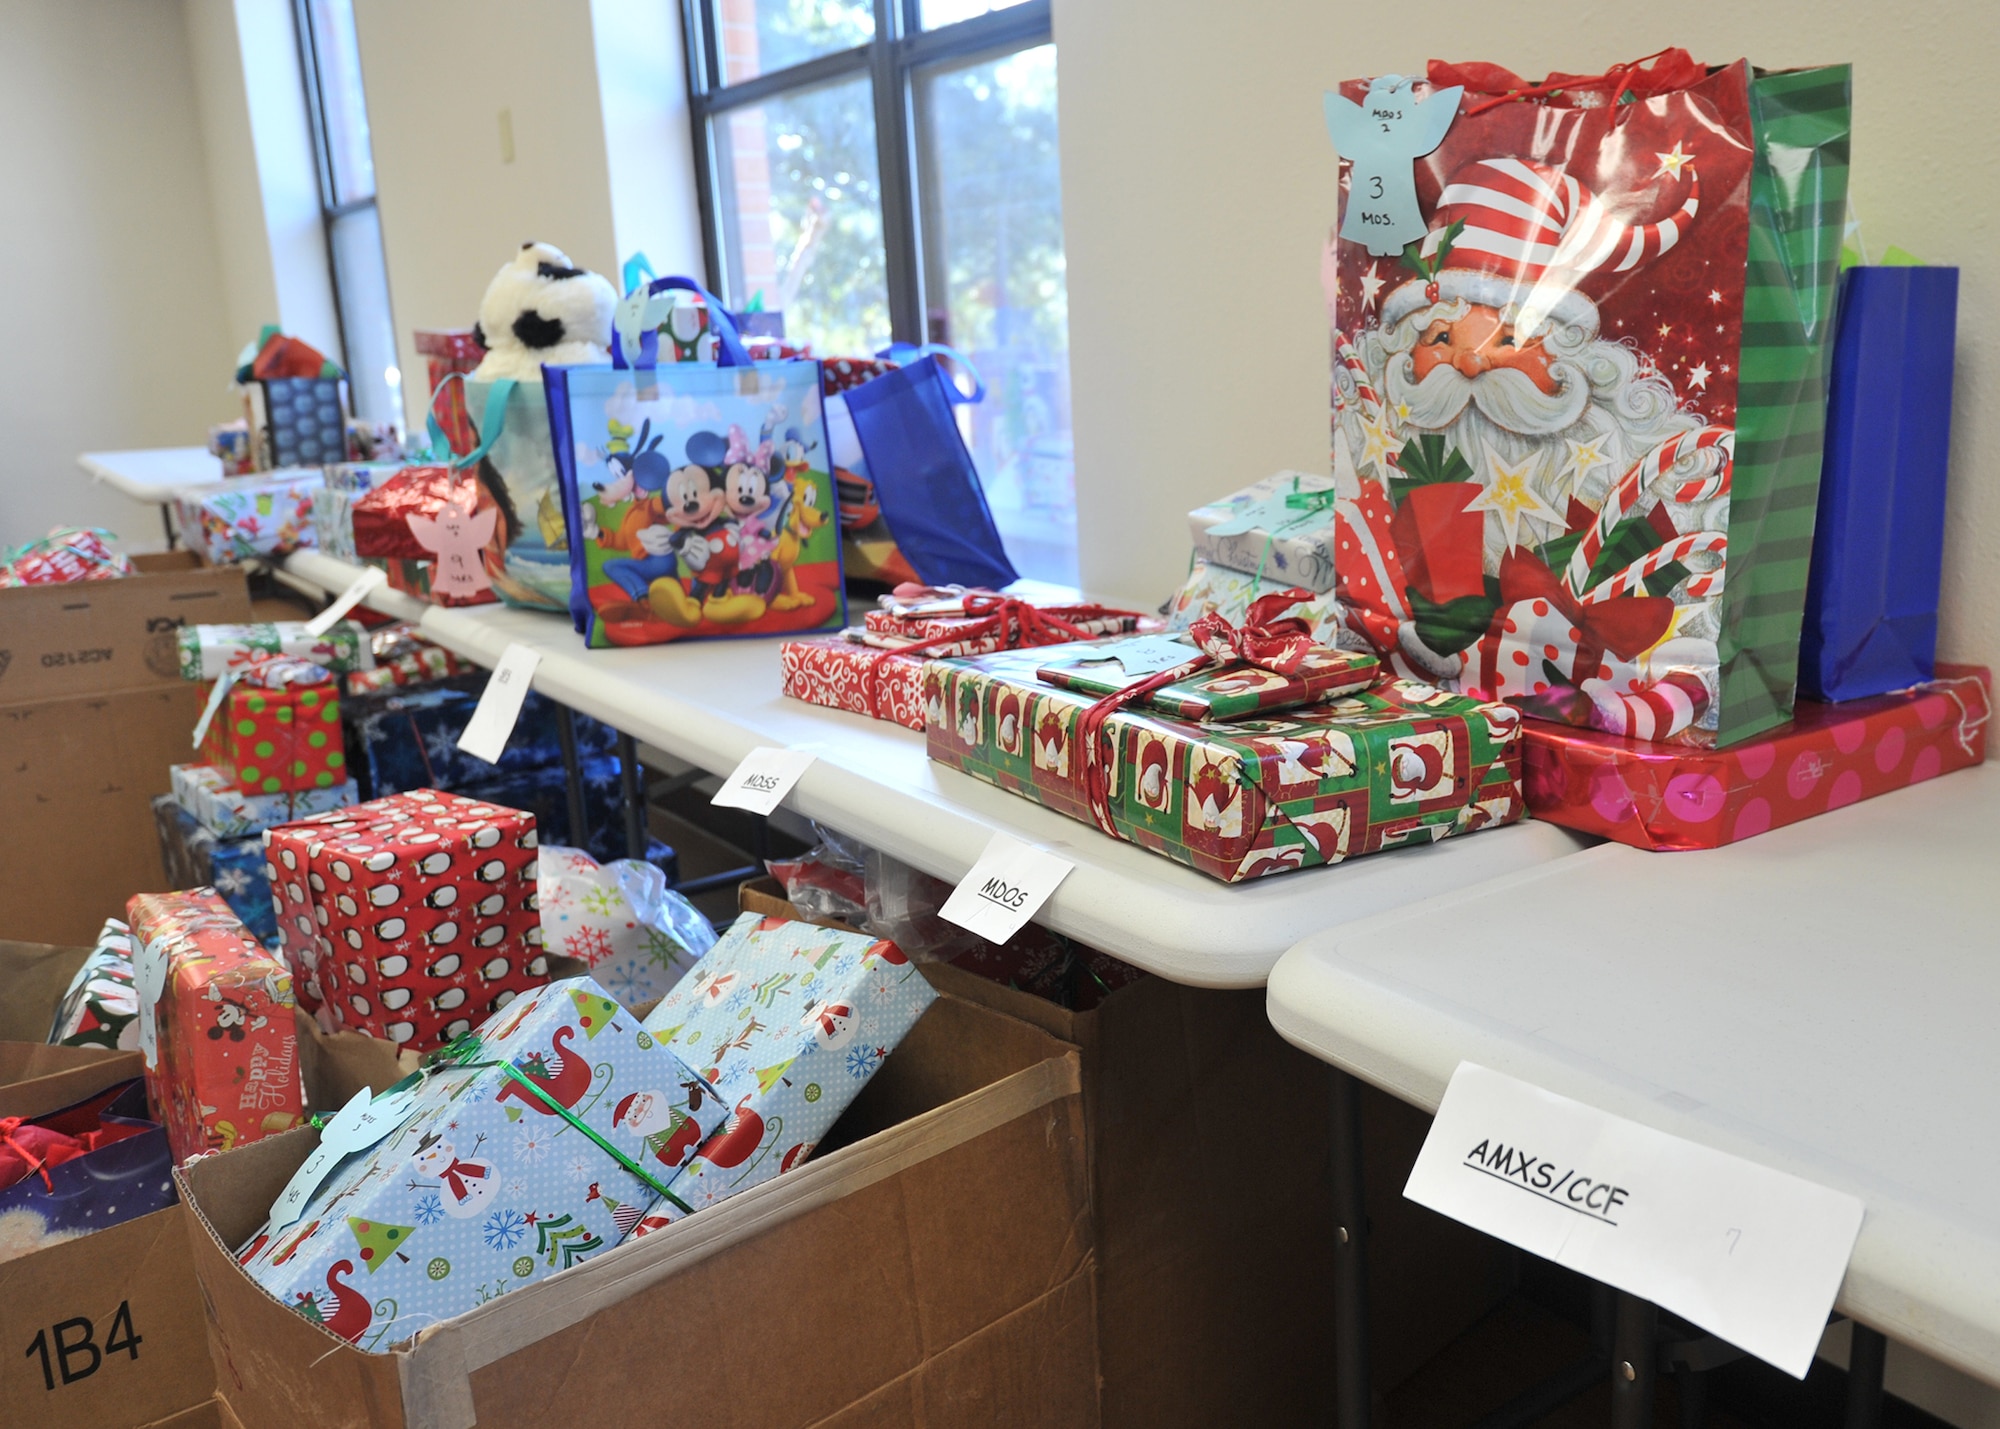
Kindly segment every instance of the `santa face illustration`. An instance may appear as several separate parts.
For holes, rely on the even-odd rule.
[[[651,1133],[668,1129],[673,1107],[671,1100],[664,1092],[640,1091],[629,1095],[620,1102],[614,1115],[614,1124],[643,1138]]]

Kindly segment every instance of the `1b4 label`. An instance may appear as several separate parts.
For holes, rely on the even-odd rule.
[[[39,1330],[25,1352],[27,1358],[39,1360],[46,1390],[53,1391],[61,1384],[65,1386],[96,1374],[108,1356],[123,1352],[136,1362],[142,1338],[135,1333],[128,1301],[122,1301],[110,1322],[103,1345],[97,1344],[95,1323],[87,1317],[77,1316]]]

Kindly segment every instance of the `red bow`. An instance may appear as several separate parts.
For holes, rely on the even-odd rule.
[[[987,592],[966,592],[960,601],[962,613],[973,622],[932,638],[881,651],[870,663],[864,685],[870,715],[879,719],[879,687],[882,668],[891,655],[912,655],[943,646],[997,636],[997,648],[1005,650],[1037,647],[1095,638],[1079,624],[1113,618],[1137,619],[1137,613],[1094,604],[1040,607],[1020,599]]]
[[[1598,665],[1597,652],[1605,649],[1628,661],[1653,646],[1665,633],[1673,617],[1674,603],[1668,597],[1628,596],[1590,603],[1581,602],[1539,557],[1512,550],[1503,559],[1499,573],[1502,613],[1522,600],[1545,599],[1561,611],[1579,631],[1577,666],[1592,669]]]

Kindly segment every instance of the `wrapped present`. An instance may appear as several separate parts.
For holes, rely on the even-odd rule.
[[[1534,817],[1655,851],[1712,848],[1982,762],[1991,710],[1990,675],[1983,667],[1938,665],[1937,679],[1891,694],[1832,704],[1799,699],[1789,724],[1718,751],[1651,743],[1531,719],[1525,722],[1523,759],[1527,801]]]
[[[347,459],[348,401],[345,381],[338,376],[294,376],[255,380],[245,386],[248,426],[259,444],[261,460],[267,468],[321,466]]]
[[[359,557],[383,561],[394,585],[397,577],[423,584],[425,597],[446,606],[495,603],[494,572],[504,568],[508,516],[476,469],[447,465],[407,466],[353,501],[350,514],[355,552]],[[414,578],[405,563],[424,562],[427,571]]]
[[[92,950],[78,970],[58,1004],[48,1041],[52,1045],[103,1047],[131,1052],[139,1046],[138,1012],[130,929],[120,920],[107,919]]]
[[[930,757],[1228,882],[1274,874],[1508,823],[1521,817],[1519,717],[1512,709],[1401,680],[1273,717],[1203,724],[1160,713],[1107,707],[1147,685],[1100,699],[1045,684],[1037,675],[1055,651],[1017,651],[929,663],[924,674]]]
[[[170,794],[152,800],[156,829],[160,837],[162,861],[172,887],[179,889],[213,888],[256,942],[270,948],[276,944],[277,923],[261,840],[258,836],[223,838],[206,828]]]
[[[832,708],[845,709],[922,731],[926,723],[921,689],[925,655],[906,655],[837,635],[782,641],[779,651],[784,693],[789,697]]]
[[[272,622],[249,624],[201,624],[181,627],[176,634],[179,670],[183,680],[216,680],[233,669],[241,669],[255,656],[278,654],[297,657],[336,673],[372,668],[374,661],[368,634],[357,622],[343,619],[321,634],[313,634],[304,622]]]
[[[130,560],[112,549],[110,543],[118,538],[102,528],[57,527],[44,537],[24,543],[0,556],[0,587],[112,579],[134,573]]]
[[[292,1128],[303,1120],[291,977],[253,938],[213,890],[135,895],[126,911],[135,946],[135,979],[139,995],[140,1050],[146,1056],[148,1086],[178,1162],[207,1150],[224,1149]]]
[[[43,1246],[87,1235],[170,1206],[176,1201],[172,1175],[174,1160],[165,1130],[149,1117],[143,1083],[137,1079],[117,1083],[69,1107],[14,1123],[0,1142],[0,1224],[8,1228],[0,1243],[0,1263],[30,1254]]]
[[[458,790],[507,774],[544,769],[562,763],[556,704],[531,691],[524,701],[514,731],[497,765],[459,750],[457,741],[478,703],[486,676],[477,675],[416,689],[383,691],[350,699],[343,704],[351,762],[365,796],[372,797],[424,787]],[[618,741],[615,729],[580,714],[573,719],[578,755],[586,763],[614,753]]]
[[[205,762],[217,770],[231,788],[267,795],[298,790],[329,790],[348,782],[337,686],[326,667],[289,655],[257,655],[226,674],[212,693],[199,748]]]
[[[257,835],[275,825],[346,807],[360,801],[358,786],[352,778],[330,787],[265,794],[247,793],[230,785],[227,774],[211,765],[180,765],[169,768],[173,800],[210,833],[221,839],[242,838]]]
[[[314,1012],[323,1003],[335,1028],[357,1031],[416,1050],[429,1049],[457,1037],[516,996],[549,981],[536,898],[536,823],[531,814],[457,795],[419,789],[273,829],[263,835],[283,953],[301,987],[301,1003]]]
[[[258,471],[258,449],[247,420],[240,418],[229,423],[213,425],[209,428],[207,450],[219,459],[224,477],[248,475]]]
[[[539,849],[537,884],[545,951],[577,960],[627,1008],[661,999],[716,939],[715,930],[687,898],[669,888],[667,874],[651,862],[628,858],[601,862],[583,850],[545,843]]]
[[[238,1254],[245,1272],[281,1303],[371,1352],[618,1245],[666,1191],[672,1174],[722,1122],[722,1106],[713,1090],[587,977],[556,982],[516,1002],[393,1089],[336,1117],[267,1222]],[[354,1132],[364,1106],[374,1125]]]
[[[334,558],[353,563],[362,561],[354,546],[353,511],[355,503],[404,467],[406,463],[392,459],[330,464],[326,469],[323,489],[315,498],[313,517],[317,548]]]
[[[1291,709],[1367,689],[1380,679],[1380,662],[1371,655],[1312,646],[1285,672],[1253,667],[1201,671],[1153,690],[1144,698],[1148,707],[1189,721],[1228,720],[1255,713]],[[1196,652],[1194,644],[1169,637],[1140,637],[1135,640],[1093,642],[1039,667],[1038,676],[1045,683],[1095,696],[1109,695],[1148,678],[1147,657],[1169,659],[1155,652],[1181,647],[1190,659]],[[1140,650],[1131,671],[1121,659],[1121,650]],[[1265,599],[1281,603],[1288,599],[1283,594]]]
[[[901,587],[879,598],[876,608],[865,613],[862,626],[870,634],[903,643],[922,643],[933,658],[1062,643],[1138,630],[1147,618],[1136,612],[1089,603],[1043,602],[960,588]]]
[[[888,357],[845,357],[822,359],[822,395],[832,397],[898,368],[901,364]]]
[[[348,673],[345,680],[346,694],[352,696],[433,683],[457,675],[475,673],[479,668],[442,647],[419,641],[417,647],[378,663],[372,669]]]
[[[1218,614],[1234,623],[1240,623],[1255,600],[1287,590],[1289,582],[1265,578],[1216,564],[1198,555],[1192,561],[1189,576],[1166,610],[1167,629],[1175,632],[1184,631],[1203,615]],[[1342,643],[1341,607],[1336,596],[1330,592],[1320,594],[1297,612],[1309,622],[1315,639],[1328,646]]]
[[[1188,513],[1196,554],[1213,564],[1318,592],[1331,591],[1335,584],[1335,481],[1329,476],[1283,471]]]
[[[184,489],[175,502],[183,541],[216,565],[262,556],[269,556],[315,545],[312,505],[323,484],[323,474],[317,468],[275,471]]]
[[[670,1189],[694,1212],[800,1165],[938,995],[894,944],[874,937],[745,912],[648,1016],[644,1025],[717,1088],[730,1117],[726,1128],[704,1143]],[[668,1224],[687,1212],[669,1201],[656,1208],[655,1221]]]

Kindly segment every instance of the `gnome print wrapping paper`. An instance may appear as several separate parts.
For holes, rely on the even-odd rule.
[[[1512,704],[1536,716],[1638,738],[1723,745],[1781,723],[1790,711],[1820,458],[1828,330],[1846,183],[1848,68],[1753,74],[1746,61],[1709,70],[1670,50],[1649,64],[1532,85],[1493,66],[1439,64],[1400,93],[1430,104],[1459,87],[1455,116],[1436,147],[1411,163],[1424,232],[1393,256],[1378,256],[1341,226],[1323,269],[1333,330],[1333,462],[1339,492],[1336,567],[1345,620],[1404,675]],[[1343,150],[1342,216],[1365,201]],[[1360,104],[1371,86],[1356,79],[1339,93]]]

